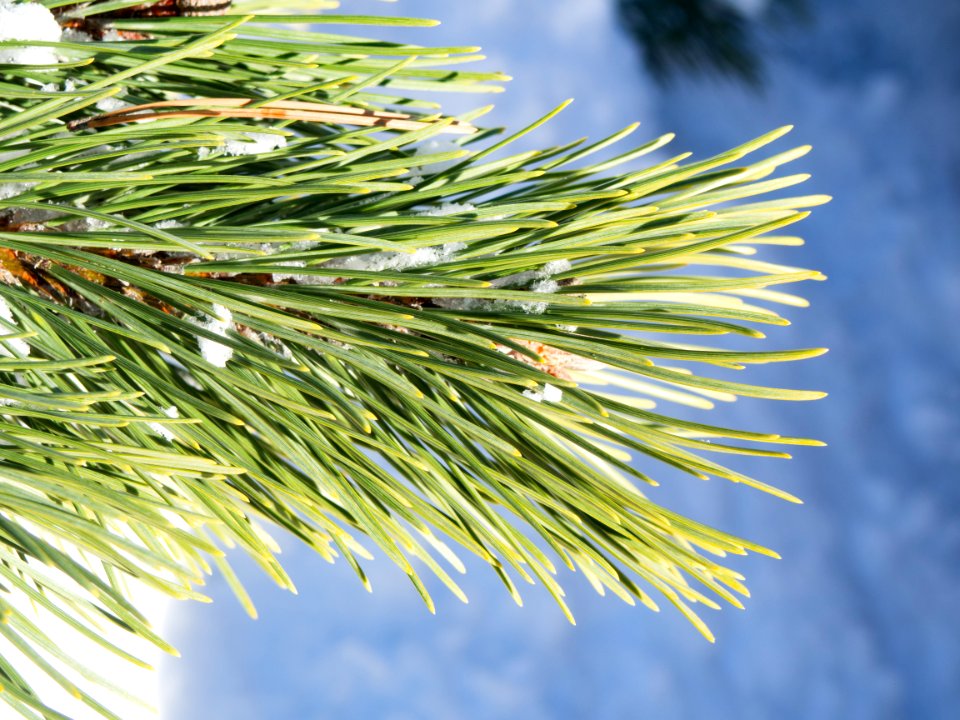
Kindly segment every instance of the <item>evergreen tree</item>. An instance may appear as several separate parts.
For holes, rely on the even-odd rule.
[[[52,616],[100,643],[116,627],[167,648],[129,596],[132,581],[180,598],[197,598],[205,574],[221,571],[246,607],[251,604],[228,564],[225,549],[238,546],[282,586],[291,587],[267,530],[286,530],[326,559],[346,561],[366,584],[362,561],[376,551],[400,566],[432,612],[434,605],[419,572],[430,572],[463,599],[449,569],[464,570],[453,547],[485,560],[519,604],[518,580],[543,586],[570,617],[556,574],[563,565],[630,604],[672,604],[709,638],[693,606],[732,603],[747,592],[741,575],[721,563],[724,555],[774,552],[681,515],[655,503],[659,462],[699,478],[718,477],[796,502],[793,496],[726,466],[715,454],[788,457],[778,446],[819,444],[762,430],[724,429],[693,413],[739,396],[786,400],[815,400],[819,392],[764,387],[731,379],[729,369],[813,357],[823,350],[755,350],[720,338],[764,338],[758,327],[788,324],[772,307],[804,302],[773,287],[823,276],[761,259],[765,247],[802,244],[784,231],[824,197],[757,198],[797,184],[806,176],[774,174],[808,147],[757,156],[784,128],[704,161],[664,152],[672,134],[617,151],[636,126],[601,140],[515,153],[510,144],[551,119],[562,107],[514,133],[482,125],[485,108],[456,118],[443,115],[432,91],[492,92],[503,76],[464,68],[477,48],[421,46],[367,39],[370,26],[426,26],[432,21],[332,14],[329,0],[289,0],[282,15],[265,0],[100,0],[89,2],[0,0],[0,426],[0,635],[19,655],[0,658],[1,698],[18,717],[59,718],[21,674],[31,663],[107,718],[113,716],[90,691],[105,680],[62,651],[36,616]]]

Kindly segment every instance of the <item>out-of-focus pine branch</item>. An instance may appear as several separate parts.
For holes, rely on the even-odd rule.
[[[657,81],[667,85],[681,75],[718,75],[739,79],[754,87],[761,87],[764,79],[763,42],[767,30],[781,31],[810,20],[810,12],[806,0],[618,0],[619,13],[627,31],[638,44],[646,68]]]

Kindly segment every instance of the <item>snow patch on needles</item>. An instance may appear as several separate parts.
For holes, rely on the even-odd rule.
[[[471,212],[476,210],[475,206],[469,203],[445,202],[438,206],[415,213],[418,216],[442,217],[465,212]]]
[[[533,292],[549,294],[555,293],[560,288],[559,283],[549,278],[545,279],[539,280],[530,287]]]
[[[205,317],[194,321],[200,327],[223,337],[227,337],[227,331],[233,327],[233,320],[231,311],[220,304],[214,304],[213,309],[214,315]],[[218,367],[225,367],[227,362],[232,358],[234,351],[231,347],[211,339],[198,336],[197,340],[200,351],[205,360]]]
[[[72,28],[64,28],[62,32],[62,40],[72,42],[96,42],[98,39],[88,33],[78,29]],[[100,36],[99,42],[114,42],[123,41],[124,39],[116,29],[112,27],[101,27],[99,31]]]
[[[559,388],[548,383],[544,385],[543,396],[544,401],[549,402],[561,402],[563,395],[563,391]]]
[[[451,259],[466,247],[465,243],[457,242],[433,247],[421,248],[412,253],[380,252],[347,257],[331,261],[323,265],[324,268],[367,271],[375,272],[394,271],[427,267],[442,263]]]
[[[176,220],[172,219],[168,219],[166,220],[162,220],[154,223],[153,227],[157,229],[175,229],[183,227],[182,223]]]
[[[155,422],[148,423],[149,428],[169,442],[172,442],[175,438],[174,434],[163,424]],[[178,408],[175,406],[171,406],[162,410],[163,414],[170,418],[178,418],[180,417]]]
[[[0,152],[0,162],[6,162],[9,160],[16,159],[29,153],[29,148],[25,147],[22,147],[12,150]]]
[[[75,28],[64,28],[62,31],[62,35],[61,39],[65,42],[92,42],[93,38],[90,34]]]
[[[111,112],[123,109],[124,108],[129,107],[129,103],[117,99],[112,97],[108,97],[101,100],[96,103],[96,108],[102,112]]]
[[[230,139],[225,141],[224,145],[217,148],[200,147],[198,151],[199,158],[204,159],[216,151],[229,156],[242,156],[266,153],[287,146],[286,136],[270,133],[245,132],[246,139]]]
[[[217,261],[223,261],[241,259],[262,254],[268,254],[271,250],[273,246],[268,243],[240,243],[232,242],[227,244],[229,247],[236,248],[236,251],[229,251],[214,254]]]
[[[492,288],[514,288],[526,286],[532,293],[543,294],[552,294],[560,290],[560,284],[551,277],[568,271],[573,267],[568,260],[558,260],[546,263],[540,269],[521,272],[494,279],[490,284]],[[548,308],[548,302],[535,300],[527,301],[500,301],[472,298],[436,298],[432,301],[437,305],[448,309],[472,311],[489,311],[518,309],[529,314],[543,314]]]
[[[69,221],[60,226],[60,231],[73,232],[80,232],[104,230],[112,227],[112,223],[99,218],[87,217],[81,217]]]
[[[555,293],[559,286],[550,278],[554,275],[566,272],[572,268],[571,264],[565,260],[547,262],[538,270],[526,271],[502,277],[491,281],[491,286],[499,288],[506,287],[515,287],[530,284],[533,292]]]
[[[61,29],[53,15],[46,7],[38,3],[14,3],[10,0],[0,0],[0,40],[58,42],[61,38]],[[0,47],[0,63],[23,65],[54,65],[59,61],[54,47],[25,47]]]
[[[0,357],[26,357],[30,355],[31,350],[30,345],[22,339],[11,339],[0,342]],[[15,329],[18,325],[11,309],[4,298],[0,296],[0,318]],[[0,328],[0,334],[8,334],[8,331],[4,328]]]
[[[540,272],[547,277],[567,272],[572,269],[572,265],[569,261],[564,259],[565,260],[556,260],[545,263]]]
[[[533,293],[544,294],[552,294],[558,292],[560,284],[551,277],[569,270],[573,267],[568,260],[559,260],[546,263],[540,270],[530,271],[494,280],[491,284],[495,287],[506,287],[515,286],[531,282],[530,289]],[[529,314],[544,314],[549,304],[542,301],[510,301],[507,306],[521,309]]]
[[[32,188],[37,183],[19,183],[15,182],[11,183],[0,184],[0,200],[6,200],[15,197]]]
[[[87,82],[79,79],[74,80],[69,78],[64,80],[62,87],[56,82],[46,83],[40,86],[40,91],[48,93],[56,93],[61,91],[71,93],[79,88],[88,84]],[[65,31],[61,40],[65,41],[69,40]],[[95,152],[95,149],[92,148],[85,152],[90,153]]]
[[[303,274],[289,273],[273,273],[273,282],[281,282],[287,280],[295,280],[299,281],[304,280],[309,276]],[[293,267],[294,268],[306,268],[306,261],[300,261],[292,260],[290,261],[281,261],[276,263],[277,265]]]
[[[563,391],[559,388],[546,382],[542,389],[529,389],[523,391],[523,395],[537,402],[561,402],[563,395]]]

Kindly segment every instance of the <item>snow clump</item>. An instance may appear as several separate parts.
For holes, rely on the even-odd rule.
[[[198,155],[200,159],[204,159],[216,151],[229,156],[240,156],[262,154],[287,146],[286,136],[270,133],[245,132],[246,139],[232,139],[226,140],[224,145],[216,148],[202,147],[198,149]]]
[[[491,281],[490,286],[494,288],[514,288],[526,286],[535,294],[553,294],[561,287],[551,276],[569,271],[573,267],[567,259],[547,262],[540,269],[522,272],[497,278]],[[541,301],[494,301],[476,298],[434,298],[434,304],[449,309],[472,311],[489,311],[519,309],[528,314],[541,315],[548,309],[548,303]]]
[[[22,339],[11,339],[0,342],[0,357],[26,357],[30,355],[31,350],[30,345]],[[13,314],[11,309],[4,298],[0,296],[0,317],[10,326],[17,327],[17,322]],[[10,334],[6,328],[0,328],[0,334]]]
[[[231,347],[211,339],[198,336],[197,340],[202,357],[215,366],[223,368],[233,355],[234,351]],[[223,337],[227,337],[227,330],[233,327],[233,321],[232,314],[228,308],[218,304],[214,304],[213,309],[214,314],[195,321],[200,327]]]
[[[112,97],[108,97],[101,100],[96,103],[96,108],[102,112],[107,113],[123,109],[130,106],[130,104]]]
[[[0,0],[0,40],[57,42],[61,40],[61,28],[51,12],[44,6],[38,3],[15,3],[10,0]],[[55,48],[38,46],[0,47],[0,63],[23,65],[54,65],[59,61]]]
[[[422,211],[416,213],[417,216],[442,217],[463,212],[471,212],[476,210],[475,206],[469,203],[444,202],[441,205]]]
[[[167,441],[172,442],[175,438],[174,434],[163,424],[155,422],[148,423],[148,427]],[[175,406],[171,406],[162,410],[163,414],[170,418],[178,418],[180,417],[178,408]]]
[[[467,246],[461,242],[455,242],[433,247],[420,248],[412,253],[384,252],[372,253],[337,259],[324,264],[323,268],[329,268],[378,272],[420,268],[435,265],[450,260]]]
[[[559,388],[546,382],[542,389],[529,389],[523,391],[523,395],[536,402],[561,402],[563,395],[563,391]]]

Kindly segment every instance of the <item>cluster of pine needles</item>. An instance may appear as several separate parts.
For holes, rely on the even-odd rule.
[[[34,613],[48,613],[101,645],[118,628],[169,649],[129,597],[131,580],[178,598],[200,598],[204,576],[217,569],[254,612],[224,553],[239,547],[281,585],[292,588],[267,530],[280,527],[330,560],[341,557],[368,584],[362,564],[374,551],[398,564],[432,611],[425,572],[465,599],[453,575],[465,569],[453,547],[487,562],[519,604],[518,581],[542,585],[571,619],[557,575],[564,566],[630,604],[673,604],[710,638],[693,606],[742,605],[743,576],[723,564],[724,556],[773,552],[656,504],[656,476],[663,463],[699,478],[715,477],[796,499],[721,463],[717,454],[786,457],[782,447],[815,441],[704,423],[698,411],[740,396],[787,400],[816,399],[819,392],[772,388],[731,380],[727,369],[813,357],[823,350],[730,349],[762,337],[761,327],[788,325],[773,307],[803,305],[803,299],[772,287],[822,278],[820,273],[761,260],[770,247],[802,244],[784,231],[824,197],[784,197],[780,191],[806,179],[776,172],[809,148],[763,153],[785,128],[703,161],[668,152],[669,135],[629,145],[635,125],[602,140],[522,152],[512,147],[562,108],[513,133],[481,125],[486,108],[455,118],[444,116],[429,91],[498,92],[504,75],[462,68],[480,57],[473,47],[425,47],[366,38],[366,25],[427,26],[432,21],[330,14],[330,2],[301,2],[293,14],[257,14],[272,3],[239,1],[197,16],[171,0],[152,6],[124,0],[82,3],[41,0],[65,30],[60,41],[2,39],[0,48],[49,47],[57,63],[0,65],[0,624],[0,639],[103,716],[114,717],[89,688],[105,682],[46,633]],[[0,698],[24,718],[60,718],[21,675],[12,657],[0,657]]]

